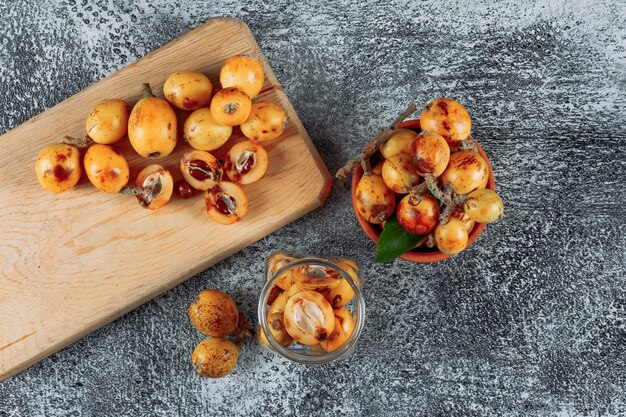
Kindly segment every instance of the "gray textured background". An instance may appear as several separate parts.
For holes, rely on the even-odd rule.
[[[106,1],[90,6],[87,1],[0,1],[0,132],[4,132],[215,16],[239,17],[248,23],[332,173],[410,100],[422,104],[438,94],[455,97],[467,106],[474,121],[474,133],[489,154],[506,207],[504,221],[489,227],[475,245],[454,260],[432,265],[372,263],[374,247],[358,227],[350,206],[349,183],[335,183],[326,205],[0,385],[0,416],[94,415],[373,415],[626,415],[626,200],[624,144],[626,137],[626,6],[623,2],[547,1],[495,3],[487,2],[384,2],[342,1],[330,8],[324,0],[308,0],[297,7],[287,0],[265,7],[256,2]],[[193,374],[188,357],[201,337],[186,320],[187,305],[199,290],[213,286],[230,292],[251,320],[262,281],[262,261],[275,250],[354,256],[365,264],[368,317],[358,350],[348,361],[313,368],[289,363],[249,343],[231,377],[210,381]]]

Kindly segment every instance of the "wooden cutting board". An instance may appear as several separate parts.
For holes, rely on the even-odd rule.
[[[246,24],[240,20],[219,18],[207,23],[30,120],[1,137],[0,176],[0,380],[8,377],[85,335],[323,204],[331,185],[330,175]],[[250,202],[249,212],[241,222],[227,227],[214,223],[206,216],[201,192],[190,200],[173,199],[166,207],[154,212],[140,208],[133,196],[106,194],[95,189],[84,176],[74,189],[58,195],[49,194],[38,183],[34,168],[37,153],[45,144],[58,142],[64,135],[84,135],[84,121],[89,111],[98,101],[108,98],[123,98],[133,104],[141,98],[141,83],[150,82],[156,94],[162,96],[162,84],[170,73],[182,69],[199,70],[207,74],[217,88],[219,70],[225,59],[237,54],[248,54],[262,61],[266,77],[264,89],[254,101],[271,101],[281,105],[288,113],[289,125],[282,137],[266,145],[270,161],[268,172],[261,181],[244,187]],[[181,156],[191,148],[181,139],[171,156],[159,160],[177,179],[181,177],[178,167]],[[125,140],[118,148],[131,165],[131,180],[149,162],[136,154]],[[233,138],[225,147],[243,137],[237,127]]]

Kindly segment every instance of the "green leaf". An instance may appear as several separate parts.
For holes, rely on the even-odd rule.
[[[376,258],[376,262],[391,262],[415,246],[420,241],[425,237],[422,235],[414,235],[404,230],[400,225],[396,217],[393,216],[386,221],[383,231],[380,236],[377,247]]]

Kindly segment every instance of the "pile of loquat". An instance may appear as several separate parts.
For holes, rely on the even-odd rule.
[[[78,139],[67,136],[61,143],[47,145],[40,151],[36,163],[36,173],[41,186],[54,194],[72,189],[78,182],[84,170],[93,186],[104,192],[134,195],[142,207],[154,211],[167,204],[174,193],[182,199],[192,198],[196,190],[203,191],[207,214],[214,221],[221,224],[232,224],[242,219],[248,211],[248,199],[242,187],[258,181],[266,174],[270,158],[262,143],[279,138],[286,128],[288,117],[283,108],[269,101],[252,102],[261,92],[264,82],[264,72],[260,60],[247,56],[233,56],[223,63],[219,76],[221,89],[216,92],[208,76],[198,71],[177,71],[168,76],[163,86],[163,99],[154,96],[149,84],[144,84],[144,96],[131,108],[124,99],[107,99],[97,104],[89,113],[85,122],[86,136]],[[156,163],[149,164],[140,171],[133,184],[128,185],[130,168],[126,159],[115,147],[127,138],[134,150],[141,156],[150,160],[162,158],[171,154],[177,145],[179,133],[177,112],[183,114],[182,138],[194,149],[182,155],[179,166],[183,178],[175,182],[168,168]],[[223,160],[218,160],[211,152],[227,144],[237,125],[247,140],[233,143]]]

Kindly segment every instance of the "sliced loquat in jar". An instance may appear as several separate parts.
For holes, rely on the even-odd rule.
[[[266,335],[265,334],[261,326],[259,325],[257,325],[257,338],[261,346],[269,347],[270,345]]]
[[[336,260],[336,264],[353,278],[357,283],[357,285],[359,280],[356,272],[360,269],[354,260],[343,258],[341,258]]]
[[[274,313],[280,313],[284,312],[285,308],[286,305],[289,298],[288,294],[284,292],[284,293],[280,294],[271,304],[268,311],[268,315]]]
[[[272,313],[267,316],[268,325],[273,336],[282,346],[287,347],[292,344],[294,339],[288,333],[285,328],[284,321],[284,311],[279,313]]]
[[[217,185],[222,180],[223,174],[223,168],[217,159],[211,154],[205,151],[195,150],[183,155],[180,165],[180,169],[185,180],[194,188],[200,190],[207,190]]]
[[[286,271],[277,279],[276,284],[279,288],[285,291],[287,291],[291,288],[294,283],[294,280],[293,275],[291,270],[287,270],[289,271]]]
[[[82,173],[82,167],[80,153],[77,147],[66,144],[52,144],[44,147],[39,154],[35,166],[37,178],[43,188],[53,193],[60,193],[68,190],[74,187],[78,182]]]
[[[335,321],[333,310],[331,305],[322,295],[317,292],[309,290],[305,290],[297,293],[289,298],[285,307],[284,316],[284,320],[285,328],[291,337],[300,343],[309,346],[316,345],[322,341],[327,339],[334,329]]]
[[[311,289],[306,287],[302,284],[298,283],[293,283],[287,291],[288,298],[289,297],[291,297],[297,293],[302,291],[309,290]]]
[[[337,287],[342,279],[343,279],[340,273],[334,269],[318,265],[300,265],[292,270],[294,283],[302,284],[304,286],[313,289],[326,288],[331,289]]]
[[[333,331],[326,340],[320,341],[320,346],[326,351],[331,352],[340,348],[348,339],[354,330],[355,326],[354,318],[351,312],[344,306],[333,311],[334,315],[335,323]]]
[[[273,254],[267,259],[266,263],[269,267],[268,278],[272,276],[274,273],[287,264],[291,263],[294,259],[283,252],[279,252],[274,254]]]
[[[118,193],[127,183],[129,179],[129,166],[125,158],[113,148],[111,146],[99,144],[94,144],[87,149],[84,156],[84,168],[91,183],[100,190],[109,193]]]
[[[248,210],[248,200],[243,190],[237,184],[230,182],[222,182],[210,189],[205,191],[205,202],[207,213],[211,219],[220,224],[229,225],[239,221],[245,216]]]
[[[285,347],[290,346],[293,342],[293,338],[287,334],[283,326],[283,329],[279,331],[274,329],[270,323],[270,318],[268,315],[268,323],[273,333],[275,338],[279,343]],[[257,331],[257,336],[259,343],[263,346],[270,347],[269,342],[261,326],[258,326]],[[282,317],[281,320],[282,323]]]
[[[289,298],[291,297],[299,292],[304,291],[314,291],[324,296],[330,302],[328,295],[331,290],[327,287],[322,286],[320,287],[316,287],[312,285],[308,285],[301,283],[294,283],[287,292]]]
[[[340,280],[339,285],[329,290],[329,291],[325,296],[327,299],[335,309],[347,304],[351,302],[355,296],[355,292],[346,278]],[[360,281],[355,271],[347,265],[343,266],[338,263],[350,276],[355,282],[357,286],[360,286]]]
[[[267,302],[268,305],[271,305],[283,292],[283,290],[279,287],[275,285],[274,285],[271,289],[268,295]]]
[[[255,182],[261,179],[265,174],[268,167],[269,158],[266,151],[262,146],[251,141],[246,141],[235,144],[231,147],[226,156],[224,164],[224,169],[230,179],[243,185],[247,185]]]
[[[289,296],[285,293],[280,294],[270,306],[267,315],[267,323],[275,339],[283,346],[289,346],[293,341],[292,337],[286,332],[284,322],[284,313]]]
[[[243,134],[249,139],[261,142],[275,139],[281,136],[287,125],[287,115],[283,108],[271,102],[258,102],[252,104],[250,113],[246,121],[242,123],[240,127]]]

